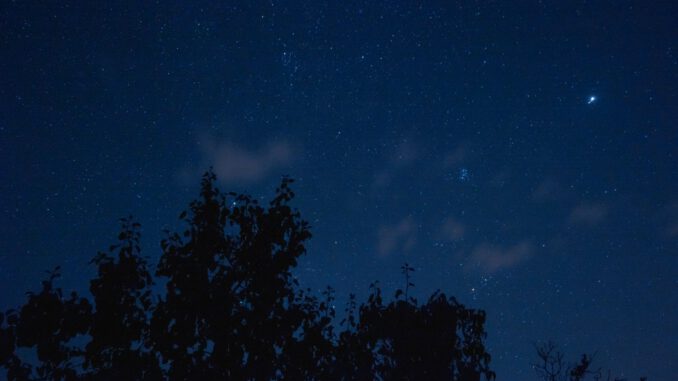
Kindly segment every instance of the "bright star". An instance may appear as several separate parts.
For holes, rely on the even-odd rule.
[[[590,96],[588,100],[587,104],[589,104],[589,105],[593,103],[597,100],[596,96]]]

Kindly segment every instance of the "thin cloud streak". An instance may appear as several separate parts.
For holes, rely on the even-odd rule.
[[[272,141],[257,149],[249,149],[230,141],[220,141],[210,136],[203,136],[198,143],[202,157],[200,168],[186,167],[179,171],[179,179],[187,183],[193,180],[194,175],[201,174],[206,168],[211,167],[221,183],[247,185],[259,182],[269,176],[279,176],[283,174],[283,169],[290,166],[296,160],[297,152],[293,145],[286,141]]]
[[[411,217],[406,217],[396,224],[392,225],[384,225],[379,228],[377,242],[377,251],[380,256],[387,256],[397,251],[406,252],[413,248],[413,247],[416,242],[416,225]]]
[[[569,222],[576,225],[582,225],[591,227],[595,226],[604,221],[608,213],[608,207],[602,204],[590,203],[582,203],[574,208],[570,214],[569,218]]]
[[[470,254],[469,261],[471,265],[479,266],[482,271],[490,274],[513,267],[523,262],[531,257],[534,251],[534,247],[532,243],[526,240],[512,246],[504,247],[487,243],[483,243],[474,248]]]

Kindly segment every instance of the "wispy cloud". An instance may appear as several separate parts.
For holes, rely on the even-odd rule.
[[[552,179],[546,179],[538,184],[532,195],[533,200],[538,202],[551,201],[557,199],[561,195],[562,191],[561,187],[556,180]]]
[[[180,177],[186,177],[193,173],[201,173],[208,165],[212,167],[219,181],[223,183],[233,183],[248,184],[255,183],[271,175],[282,175],[282,169],[290,165],[295,159],[295,150],[292,144],[286,141],[279,141],[271,142],[257,149],[249,149],[230,141],[222,141],[209,136],[203,136],[198,142],[203,158],[202,168],[184,168],[181,172]]]
[[[498,245],[483,243],[475,247],[470,254],[469,261],[471,265],[479,266],[484,271],[488,273],[494,273],[501,270],[513,267],[531,257],[534,251],[534,245],[529,241],[525,240],[514,245],[506,247]]]
[[[667,235],[672,238],[677,238],[678,236],[678,223],[676,223],[674,224],[669,226],[666,231]]]
[[[392,225],[384,225],[379,228],[377,242],[377,250],[380,256],[386,256],[398,251],[406,252],[412,248],[416,242],[416,225],[411,217],[406,217],[397,223]]]
[[[608,213],[608,208],[606,205],[597,203],[582,203],[575,207],[570,214],[569,218],[569,222],[573,224],[587,226],[591,227],[597,225],[603,221],[604,221]]]
[[[669,238],[678,238],[678,201],[674,201],[667,206],[662,208],[659,214],[666,217],[667,224],[664,230],[665,235]]]
[[[440,238],[445,241],[458,241],[464,238],[466,232],[466,228],[461,222],[454,218],[451,217],[446,219],[440,228],[439,235]]]
[[[391,159],[395,167],[396,166],[400,166],[407,165],[413,163],[417,159],[418,155],[418,150],[415,144],[408,140],[404,140],[397,148],[393,154],[393,156]]]
[[[470,151],[468,143],[462,143],[457,146],[454,150],[445,155],[443,162],[444,167],[448,168],[451,167],[456,167],[462,164],[466,160],[468,159],[469,155],[469,151]]]

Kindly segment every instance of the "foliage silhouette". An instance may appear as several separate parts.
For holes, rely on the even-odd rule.
[[[626,381],[626,378],[612,378],[612,374],[610,370],[603,372],[602,368],[593,368],[593,364],[595,355],[586,354],[582,354],[580,360],[574,363],[567,363],[564,359],[564,354],[560,351],[555,343],[551,341],[548,341],[535,346],[538,361],[532,364],[532,366],[540,380],[547,381],[583,381],[589,376],[594,381]],[[647,377],[641,377],[639,381],[647,381]]]
[[[180,233],[167,231],[154,277],[140,251],[140,226],[131,218],[123,218],[119,242],[92,259],[98,275],[90,281],[90,299],[72,293],[68,299],[53,285],[59,271],[52,272],[39,293],[29,293],[25,306],[0,315],[0,362],[9,380],[273,380],[464,380],[495,379],[489,367],[490,357],[483,345],[485,312],[470,309],[437,291],[423,305],[409,295],[412,268],[406,263],[402,269],[406,279],[405,290],[398,290],[393,300],[385,302],[377,282],[373,284],[367,301],[359,306],[354,295],[350,296],[344,319],[335,327],[334,293],[330,287],[318,297],[301,288],[291,272],[305,251],[305,243],[311,236],[308,223],[288,205],[294,196],[290,179],[284,177],[268,207],[247,196],[220,192],[215,186],[215,175],[210,171],[203,176],[200,195],[180,217],[188,228]],[[27,350],[37,354],[31,363],[23,356]],[[154,283],[165,287],[159,295],[153,293]]]

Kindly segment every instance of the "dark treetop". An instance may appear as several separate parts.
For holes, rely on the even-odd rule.
[[[155,277],[151,275],[140,251],[139,224],[124,218],[118,244],[93,259],[99,273],[90,283],[91,298],[83,298],[74,293],[66,298],[54,284],[56,272],[43,282],[41,291],[28,294],[28,301],[19,309],[0,314],[0,365],[6,369],[8,380],[336,380],[448,380],[471,381],[494,378],[484,344],[485,312],[467,308],[437,291],[423,305],[409,295],[411,266],[404,265],[405,289],[396,291],[395,300],[384,302],[380,288],[373,284],[367,301],[358,306],[352,295],[342,322],[336,322],[332,288],[328,288],[321,299],[300,288],[291,271],[305,252],[305,241],[311,237],[308,224],[288,204],[294,194],[288,185],[293,181],[285,178],[267,208],[245,195],[223,194],[214,185],[215,176],[210,172],[203,177],[200,196],[180,217],[187,226],[182,233],[167,232]],[[159,296],[152,293],[153,283],[165,285]]]

